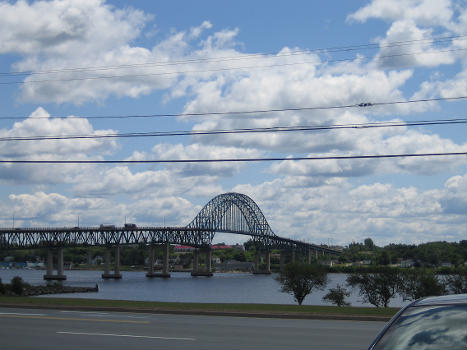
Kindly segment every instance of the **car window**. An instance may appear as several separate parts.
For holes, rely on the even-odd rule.
[[[467,310],[466,305],[444,305],[441,306],[411,307],[404,311],[385,333],[373,349],[378,350],[423,350],[427,349],[440,350],[466,350],[467,346]]]

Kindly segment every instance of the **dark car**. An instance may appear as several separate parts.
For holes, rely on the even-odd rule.
[[[427,349],[438,350],[467,350],[467,294],[461,294],[459,295],[449,295],[437,297],[429,297],[417,300],[403,308],[398,312],[378,335],[369,348],[369,350],[423,350]]]

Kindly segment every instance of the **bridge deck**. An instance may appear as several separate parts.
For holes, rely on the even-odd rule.
[[[340,252],[329,248],[273,235],[262,235],[249,232],[180,227],[136,227],[132,228],[122,227],[109,228],[93,227],[87,227],[55,228],[30,228],[0,229],[0,249],[19,249],[88,246],[104,246],[144,244],[144,245],[168,243],[198,247],[206,247],[210,245],[216,232],[220,232],[252,236],[257,245],[264,249],[292,249],[305,251],[312,250],[323,252],[329,254],[339,254]]]

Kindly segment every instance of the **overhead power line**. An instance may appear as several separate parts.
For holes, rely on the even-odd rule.
[[[135,78],[155,76],[163,76],[187,74],[212,73],[235,70],[250,69],[261,69],[279,67],[291,66],[303,64],[315,63],[315,61],[304,61],[302,62],[293,62],[276,64],[251,66],[233,67],[227,67],[212,69],[189,70],[183,71],[174,71],[150,73],[131,74],[113,75],[107,75],[84,77],[46,79],[32,80],[12,81],[0,82],[0,85],[9,85],[28,84],[52,82],[64,82],[81,81],[122,78]],[[427,52],[422,51],[378,56],[379,59],[391,58],[424,54],[433,54],[446,52],[467,51],[465,48],[455,48],[457,49],[435,50]],[[361,57],[357,58],[339,59],[326,61],[325,63],[332,63],[349,61],[353,61],[357,59],[364,59],[368,57]]]
[[[66,118],[106,119],[113,119],[154,118],[179,117],[217,116],[229,115],[258,114],[282,112],[301,111],[326,110],[356,108],[363,108],[393,105],[442,101],[450,101],[466,99],[467,95],[465,96],[441,97],[393,101],[365,102],[343,105],[321,106],[298,107],[263,109],[239,111],[220,111],[204,112],[182,113],[166,113],[154,114],[132,115],[112,115],[90,116],[81,117],[77,116],[70,116]],[[3,116],[0,120],[13,120],[36,119],[51,119],[48,117],[35,117]]]
[[[467,156],[467,152],[446,152],[444,153],[423,153],[419,154],[415,153],[397,154],[367,155],[341,156],[327,156],[305,157],[282,157],[260,158],[234,158],[212,159],[195,159],[145,160],[0,160],[0,164],[153,164],[176,163],[203,163],[236,162],[260,162],[283,161],[321,160],[344,160],[367,159],[396,158],[423,157],[457,156]]]
[[[454,119],[429,120],[421,121],[380,122],[346,124],[295,126],[289,127],[283,126],[256,128],[229,129],[225,130],[202,130],[180,131],[161,131],[105,134],[71,135],[16,136],[6,137],[0,137],[0,142],[15,141],[33,141],[56,140],[85,139],[120,138],[151,137],[193,136],[228,134],[263,133],[295,132],[316,131],[320,131],[346,129],[362,130],[374,128],[403,127],[439,125],[466,124],[467,118],[456,118]]]
[[[268,52],[264,53],[248,54],[240,54],[240,56],[228,56],[213,58],[195,58],[183,60],[169,61],[161,61],[138,63],[126,64],[110,66],[97,66],[77,67],[61,68],[37,71],[24,71],[0,72],[0,76],[9,76],[32,75],[48,74],[66,72],[84,72],[113,70],[130,68],[161,67],[197,63],[212,63],[230,61],[235,61],[261,57],[262,58],[276,58],[322,52],[327,53],[346,52],[365,49],[381,49],[411,45],[417,43],[438,43],[449,42],[456,39],[465,38],[467,35],[460,35],[456,36],[448,36],[431,38],[389,42],[383,45],[376,43],[351,45],[345,46],[338,46],[323,48],[319,48],[304,50],[297,50],[285,53]]]

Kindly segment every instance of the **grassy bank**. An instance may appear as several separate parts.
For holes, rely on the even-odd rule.
[[[388,319],[397,312],[398,308],[349,307],[320,306],[302,305],[248,304],[210,303],[191,303],[157,302],[136,301],[65,298],[42,298],[20,297],[0,297],[0,306],[10,306],[47,307],[51,308],[56,307],[62,308],[66,307],[73,308],[108,310],[117,310],[143,312],[161,312],[194,313],[207,314],[211,313],[216,314],[228,314],[245,315],[252,314],[256,316],[260,315],[281,316],[287,315],[291,316],[310,317],[316,316],[342,318],[352,317],[359,318],[375,318]]]

